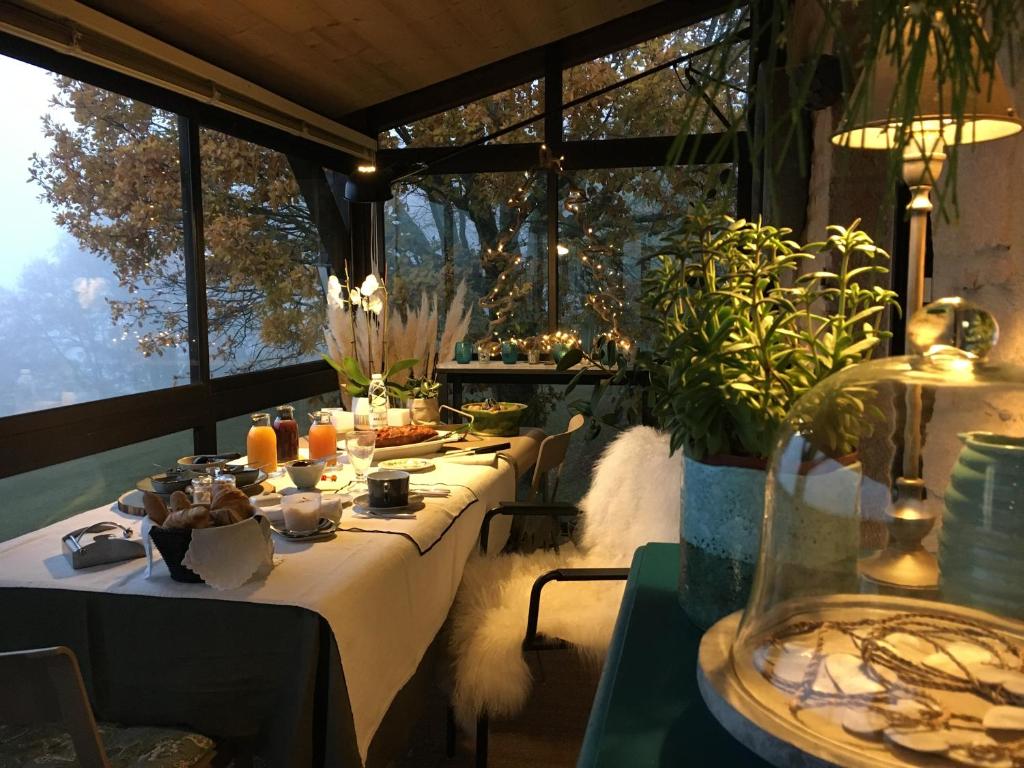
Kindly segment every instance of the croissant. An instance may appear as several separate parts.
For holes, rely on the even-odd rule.
[[[172,529],[190,528],[194,529],[212,527],[213,523],[209,507],[205,505],[197,505],[188,509],[171,512],[163,523],[163,528]]]
[[[163,499],[155,494],[146,491],[143,496],[143,506],[148,517],[157,525],[162,525],[170,513]]]
[[[170,510],[173,512],[181,511],[189,509],[192,505],[190,497],[184,492],[179,490],[172,493],[170,497]]]

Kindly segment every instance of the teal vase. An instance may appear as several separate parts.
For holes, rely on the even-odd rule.
[[[679,586],[679,598],[684,611],[698,627],[705,629],[729,614],[744,608],[750,591],[758,555],[764,508],[766,473],[763,469],[708,464],[685,457],[683,487],[681,497],[681,564]]]
[[[1012,618],[1024,619],[1024,471],[1024,438],[999,435],[986,432],[970,432],[959,435],[963,445],[953,469],[945,497],[945,509],[939,542],[940,588],[943,599],[949,602],[970,606]]]

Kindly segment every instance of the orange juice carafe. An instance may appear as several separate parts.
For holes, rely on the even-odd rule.
[[[318,411],[312,414],[313,421],[308,434],[308,452],[310,461],[325,457],[328,458],[328,464],[334,464],[336,460],[337,448],[337,432],[331,420],[331,414],[327,411]]]
[[[259,467],[269,474],[277,470],[277,439],[268,413],[257,413],[252,415],[252,425],[247,436],[247,464]]]

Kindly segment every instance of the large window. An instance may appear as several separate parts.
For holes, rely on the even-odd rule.
[[[636,311],[648,260],[663,248],[692,203],[716,204],[733,213],[735,205],[735,179],[732,166],[710,165],[666,168],[623,168],[569,172],[560,188],[560,240],[564,252],[559,260],[560,286],[560,325],[581,331],[585,337],[613,330],[631,340],[642,340],[644,336],[641,314]]]
[[[324,289],[332,260],[321,242],[313,216],[301,192],[295,169],[285,154],[216,131],[205,129],[200,132],[207,295],[211,368],[215,375],[271,368],[318,358],[323,345]]]
[[[484,137],[543,112],[544,104],[544,80],[536,80],[435,115],[395,128],[381,136],[381,146],[389,148],[459,146]],[[495,143],[526,143],[543,140],[543,120],[537,120],[494,139]]]
[[[0,230],[4,235],[0,264],[0,336],[3,340],[4,365],[0,367],[0,416],[174,386],[188,380],[187,335],[175,319],[184,316],[186,299],[183,274],[182,217],[176,116],[131,99],[1,56],[0,77],[5,84],[6,107],[0,153]]]
[[[660,136],[677,134],[682,116],[695,99],[700,99],[711,78],[719,78],[728,84],[707,114],[702,130],[710,132],[722,131],[741,118],[745,106],[748,65],[748,49],[744,44],[732,48],[726,73],[710,71],[708,55],[699,55],[653,72],[618,88],[565,110],[563,121],[565,137],[574,140]],[[735,23],[735,15],[729,14],[711,18],[694,25],[565,70],[563,74],[563,102],[569,103],[580,97],[704,49],[720,40]]]
[[[436,297],[442,315],[462,281],[466,282],[468,302],[477,304],[470,332],[476,339],[489,335],[489,323],[506,305],[510,314],[501,335],[531,335],[546,329],[547,296],[546,291],[547,234],[543,207],[544,175],[517,173],[482,173],[445,176],[430,176],[396,186],[394,199],[385,205],[385,244],[392,301],[401,310],[418,306],[424,293],[430,298]],[[513,301],[498,303],[514,289],[505,283],[515,283]],[[481,298],[489,299],[487,308],[479,305]],[[501,283],[500,295],[490,296]]]

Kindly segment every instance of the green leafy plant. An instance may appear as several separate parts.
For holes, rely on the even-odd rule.
[[[790,239],[788,229],[697,211],[686,219],[671,249],[659,255],[645,278],[643,299],[655,336],[647,365],[653,377],[648,402],[657,420],[672,434],[672,450],[682,448],[696,460],[722,455],[767,458],[777,429],[796,400],[827,376],[866,357],[890,334],[879,327],[884,310],[895,305],[895,293],[871,283],[873,277],[886,273],[888,255],[853,223],[849,228],[829,226],[827,241],[802,245]],[[833,414],[817,427],[816,439],[830,455],[841,456],[854,448],[858,434],[856,414],[864,405],[854,394],[842,402],[829,403]],[[827,260],[836,262],[835,270],[820,268]]]
[[[441,385],[438,381],[428,378],[409,378],[406,382],[404,386],[410,398],[429,399],[437,397],[439,393]]]

